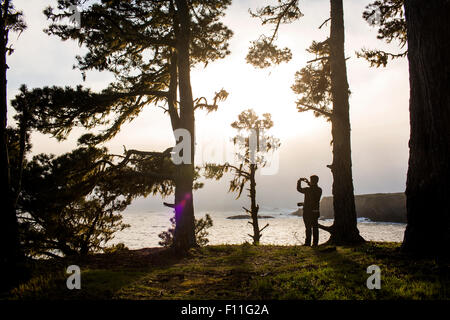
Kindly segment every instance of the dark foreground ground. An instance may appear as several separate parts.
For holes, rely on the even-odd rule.
[[[94,255],[80,260],[36,261],[32,279],[1,298],[5,299],[446,299],[450,298],[449,290],[450,286],[448,266],[438,266],[433,259],[413,260],[399,252],[399,244],[369,242],[359,247],[322,247],[314,248],[294,246],[263,246],[255,247],[247,244],[241,245],[210,246],[193,250],[185,258],[175,258],[166,249],[154,248],[135,250],[125,250],[115,253]],[[66,286],[66,268],[73,264],[79,265],[82,272],[80,290],[68,290]],[[366,283],[368,276],[367,267],[371,265],[378,265],[381,270],[381,289],[368,290]]]

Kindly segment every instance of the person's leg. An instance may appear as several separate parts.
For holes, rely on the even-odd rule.
[[[318,218],[314,218],[316,219],[313,219],[312,227],[313,239],[313,246],[317,246],[318,245],[319,237],[318,220]]]
[[[311,244],[311,235],[312,231],[311,229],[312,227],[310,219],[308,219],[308,217],[304,215],[303,218],[305,226],[305,234],[306,232],[305,244],[306,246],[310,246]]]

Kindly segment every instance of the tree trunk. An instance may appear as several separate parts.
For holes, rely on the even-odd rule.
[[[2,282],[2,286],[8,287],[16,282],[20,278],[22,269],[18,265],[23,262],[23,256],[21,253],[16,212],[14,204],[14,197],[10,173],[10,166],[8,153],[7,136],[7,76],[6,49],[8,41],[8,33],[6,29],[5,19],[2,14],[1,24],[0,63],[1,78],[0,83],[0,166],[1,174],[0,191],[5,200],[3,206],[0,216],[0,270],[1,274],[6,275]]]
[[[450,4],[448,0],[421,1],[417,0],[408,0],[404,3],[408,34],[408,50],[410,81],[410,119],[411,133],[409,145],[410,152],[406,191],[407,203],[407,224],[402,247],[404,251],[421,255],[448,256],[450,251],[450,203],[449,199],[450,179],[450,69],[449,61],[450,53],[450,24],[449,20]]]
[[[195,123],[193,97],[190,79],[190,18],[188,5],[186,0],[175,0],[179,22],[179,31],[177,37],[177,50],[179,85],[180,101],[180,116],[179,127],[188,130],[191,135],[191,164],[181,164],[177,166],[175,182],[176,186],[175,197],[175,214],[176,224],[173,245],[176,251],[184,252],[197,245],[195,235],[195,221],[193,201],[194,159],[195,149]]]
[[[344,42],[345,42],[344,27],[343,0],[331,0],[330,58],[331,70],[331,86],[333,105],[332,127],[333,147],[333,162],[331,166],[333,181],[332,191],[333,195],[334,215],[335,215],[333,228],[331,233],[330,242],[337,244],[345,244],[358,243],[364,241],[357,228],[357,224],[352,173],[351,146],[349,110],[349,88],[347,78],[346,64]]]
[[[253,237],[252,235],[254,245],[258,245],[260,241],[260,236],[261,238],[258,220],[258,215],[259,207],[256,203],[256,183],[255,179],[256,171],[256,165],[254,164],[250,164],[250,194],[249,196],[251,200],[251,208],[250,212],[252,220],[251,225],[252,223],[253,229]]]

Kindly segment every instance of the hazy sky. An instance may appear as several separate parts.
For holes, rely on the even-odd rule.
[[[280,164],[277,174],[257,177],[257,197],[261,208],[294,208],[301,197],[295,189],[297,178],[318,174],[325,195],[331,195],[331,171],[325,166],[332,162],[330,124],[308,113],[297,113],[295,105],[296,98],[290,88],[294,81],[294,74],[313,57],[304,52],[313,40],[324,40],[329,32],[329,28],[317,29],[329,15],[329,0],[305,0],[300,3],[305,16],[296,23],[281,26],[278,44],[292,48],[293,58],[289,63],[265,70],[257,70],[244,62],[250,41],[257,39],[262,32],[270,33],[270,28],[261,28],[258,20],[250,17],[248,8],[254,9],[263,4],[261,0],[235,0],[223,20],[235,33],[230,43],[231,55],[204,68],[200,65],[192,71],[192,84],[195,97],[212,97],[215,92],[223,88],[231,94],[217,112],[207,115],[201,112],[196,115],[197,131],[198,165],[205,161],[224,162],[232,151],[229,141],[233,133],[230,124],[242,110],[252,108],[259,113],[271,112],[275,125],[271,133],[281,139],[279,154]],[[351,94],[352,151],[355,194],[404,191],[408,157],[409,122],[408,105],[409,94],[408,67],[406,59],[393,62],[386,68],[370,68],[366,61],[356,58],[355,51],[363,47],[397,49],[394,45],[389,47],[376,39],[376,30],[369,27],[361,17],[365,6],[371,0],[345,0],[346,51],[348,75]],[[48,24],[42,11],[46,6],[55,4],[57,0],[14,0],[16,7],[24,11],[28,28],[18,39],[15,34],[11,38],[16,51],[8,60],[8,98],[13,98],[21,84],[26,84],[29,88],[46,86],[82,84],[100,91],[112,80],[111,74],[90,72],[84,84],[79,70],[73,70],[76,55],[85,52],[75,42],[61,42],[57,37],[49,37],[42,31]],[[168,116],[155,106],[148,106],[137,119],[126,125],[118,136],[107,144],[113,153],[121,152],[123,148],[162,151],[174,143]],[[240,208],[249,199],[245,197],[236,202],[234,194],[227,194],[228,181],[225,177],[221,182],[206,181],[204,188],[195,194],[196,208],[203,210]],[[81,131],[76,129],[68,141],[60,143],[48,136],[33,134],[33,154],[42,152],[58,154],[72,150]],[[170,210],[163,207],[159,197],[136,200],[132,207],[136,210]]]

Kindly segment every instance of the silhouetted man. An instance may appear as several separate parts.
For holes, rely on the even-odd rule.
[[[304,198],[304,203],[298,203],[299,206],[303,205],[303,218],[306,230],[306,236],[305,245],[310,247],[311,243],[311,232],[313,236],[313,246],[317,246],[319,238],[318,223],[318,219],[320,215],[319,207],[320,203],[320,199],[322,194],[322,189],[318,185],[319,178],[315,175],[312,175],[309,182],[306,178],[300,178],[297,183],[297,190],[305,195]],[[302,181],[307,183],[309,187],[302,188]]]

